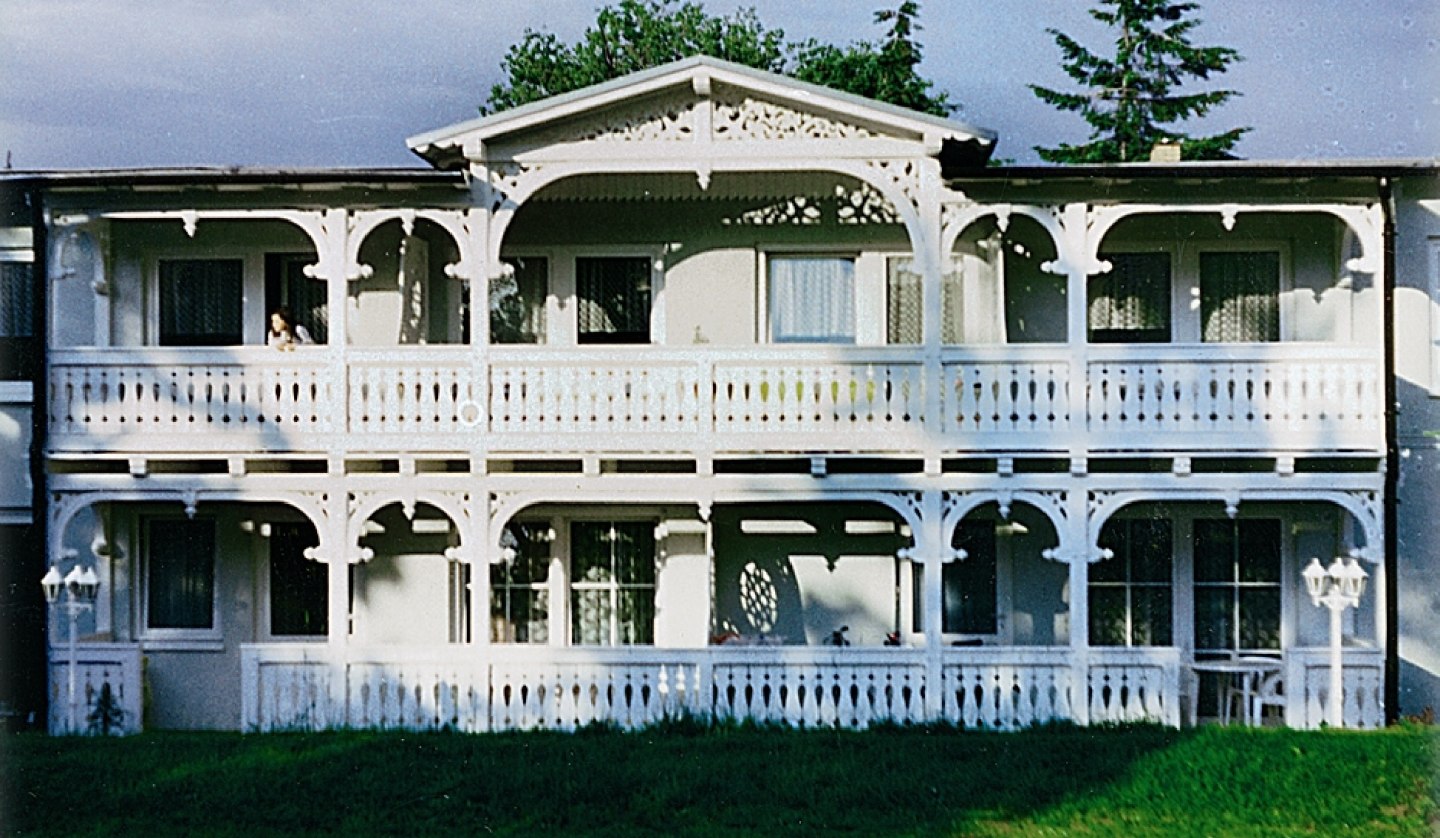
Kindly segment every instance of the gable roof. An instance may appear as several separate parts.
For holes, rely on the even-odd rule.
[[[707,85],[711,80],[762,95],[807,110],[835,113],[901,131],[936,138],[939,142],[993,148],[997,135],[993,131],[944,117],[939,117],[704,55],[697,55],[591,86],[412,136],[406,142],[413,152],[440,168],[458,165],[463,159],[463,147],[470,142],[486,143],[666,90],[683,87]]]

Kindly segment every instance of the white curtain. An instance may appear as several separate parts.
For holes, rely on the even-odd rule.
[[[772,342],[855,343],[855,309],[854,260],[849,258],[823,257],[778,257],[769,260],[769,315]]]

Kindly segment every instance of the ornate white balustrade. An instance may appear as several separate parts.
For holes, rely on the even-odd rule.
[[[924,649],[869,649],[817,647],[718,647],[700,650],[547,648],[518,646],[442,649],[354,649],[346,659],[333,658],[323,644],[273,644],[242,646],[243,726],[246,730],[314,729],[328,727],[483,730],[536,729],[572,730],[596,722],[634,728],[685,715],[701,719],[860,729],[881,722],[909,723],[946,722],[972,728],[1009,729],[1077,717],[1074,683],[1085,681],[1091,722],[1142,721],[1179,725],[1179,663],[1176,649],[1093,650],[1085,677],[1076,679],[1069,649],[1004,647],[943,650],[938,710],[928,701],[928,656]]]
[[[101,644],[83,643],[76,646],[74,693],[72,702],[68,646],[51,647],[49,658],[48,699],[49,710],[48,729],[51,734],[73,734],[133,733],[142,730],[143,720],[141,657],[139,646],[126,644]]]
[[[132,453],[199,452],[365,452],[462,453],[478,449],[516,455],[564,452],[866,453],[939,454],[973,451],[1379,451],[1382,445],[1381,380],[1374,352],[1362,348],[1274,343],[1261,346],[1185,346],[1089,347],[1073,359],[1065,346],[951,348],[930,361],[914,347],[762,347],[722,349],[495,347],[485,357],[464,346],[276,352],[265,348],[63,350],[52,353],[50,372],[50,444],[56,451]]]
[[[1330,694],[1329,668],[1330,652],[1328,648],[1293,649],[1286,654],[1284,682],[1287,686],[1288,707],[1285,722],[1293,727],[1318,728],[1327,720],[1329,703],[1333,698]],[[1379,649],[1344,649],[1343,668],[1342,720],[1346,728],[1379,728],[1385,724],[1382,696],[1383,686],[1383,654]]]

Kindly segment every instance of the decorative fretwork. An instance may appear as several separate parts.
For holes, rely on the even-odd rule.
[[[714,103],[713,136],[719,140],[840,139],[875,138],[877,134],[864,127],[815,113],[800,111],[777,103],[759,100],[738,93],[717,96]]]
[[[539,166],[510,162],[493,165],[489,170],[490,212],[496,212],[508,204],[517,205],[527,196],[529,182],[540,175],[542,170]]]
[[[920,200],[921,180],[920,165],[918,161],[911,159],[877,160],[866,162],[866,168],[869,174],[869,180],[887,183],[896,188],[909,202],[912,208],[918,212]]]
[[[593,122],[561,125],[543,132],[534,139],[538,142],[549,145],[571,142],[621,142],[688,141],[695,137],[697,100],[673,98],[639,102],[603,113]]]
[[[903,220],[888,199],[871,185],[863,182],[858,188],[851,190],[839,185],[835,188],[837,223],[844,225],[896,225],[903,224]]]

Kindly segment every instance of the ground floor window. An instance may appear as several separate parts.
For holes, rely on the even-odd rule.
[[[1274,519],[1197,519],[1193,525],[1194,575],[1195,651],[1200,652],[1253,651],[1279,650],[1280,646],[1281,598],[1281,521]]]
[[[945,563],[941,576],[942,598],[942,632],[946,634],[993,635],[998,631],[998,613],[997,602],[998,574],[996,522],[992,520],[964,520],[957,526],[951,545],[966,552],[966,558]],[[923,565],[913,564],[913,616],[912,631],[923,631]]]
[[[493,642],[545,644],[549,639],[549,619],[550,615],[548,581],[551,552],[552,531],[548,523],[511,523],[502,537],[502,547],[507,549],[505,561],[491,567],[491,638]]]
[[[641,521],[576,521],[570,525],[571,579],[570,601],[572,642],[577,645],[648,645],[654,642],[656,576],[654,523]]]
[[[298,523],[277,522],[270,525],[269,552],[269,568],[270,632],[272,636],[324,636],[328,629],[328,566],[305,557],[304,550],[319,544],[312,527]]]
[[[1089,565],[1089,643],[1098,646],[1168,646],[1172,644],[1173,583],[1172,578],[1173,550],[1173,528],[1170,520],[1159,518],[1111,519],[1104,528],[1098,545],[1113,552],[1112,557]]]
[[[215,627],[215,570],[216,528],[213,519],[152,519],[147,522],[146,539],[146,626],[151,629],[211,629]]]

